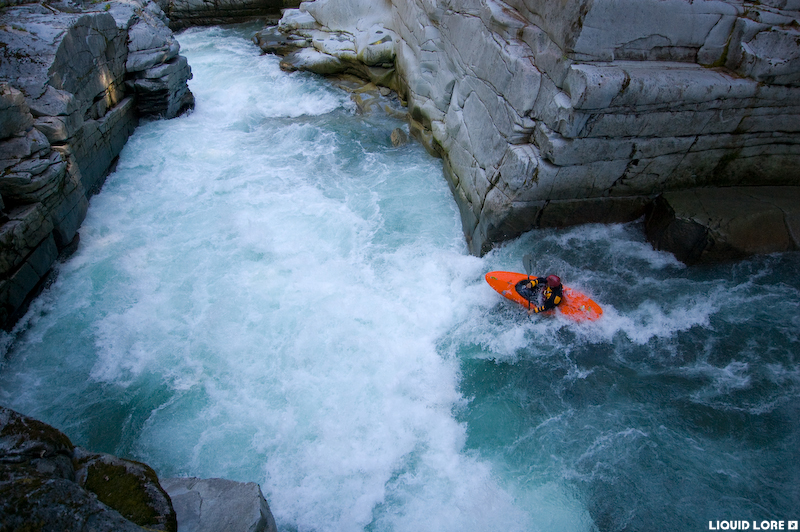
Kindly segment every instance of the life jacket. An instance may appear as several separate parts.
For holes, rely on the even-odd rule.
[[[553,288],[546,286],[543,293],[544,299],[543,306],[549,307],[548,303],[552,304],[552,308],[559,305],[563,302],[563,286],[560,286]]]

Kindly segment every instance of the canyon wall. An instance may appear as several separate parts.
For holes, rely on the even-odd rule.
[[[161,0],[162,7],[169,17],[171,28],[176,30],[192,26],[222,24],[242,22],[257,18],[276,21],[281,17],[281,9],[298,6],[301,0]]]
[[[731,0],[466,0],[457,2],[422,0],[364,1],[318,0],[302,3],[299,10],[287,12],[279,27],[286,43],[302,48],[288,55],[284,66],[323,73],[358,72],[357,65],[379,53],[382,73],[367,72],[366,77],[400,91],[408,103],[413,128],[425,143],[444,157],[446,173],[461,211],[464,230],[471,252],[481,256],[495,244],[533,228],[583,223],[628,221],[640,217],[658,194],[668,191],[711,186],[800,185],[800,0],[778,0],[754,3]],[[265,51],[277,51],[277,36],[266,34],[259,41]]]
[[[44,283],[58,255],[75,247],[77,230],[86,214],[89,196],[98,189],[141,116],[173,117],[193,106],[193,97],[186,84],[192,75],[160,7],[155,2],[133,0],[110,3],[92,3],[82,7],[66,3],[30,4],[3,7],[0,29],[0,219],[0,327],[12,326],[26,302]]]
[[[264,50],[285,54],[283,67],[332,74],[348,72],[396,90],[407,101],[412,131],[430,150],[444,157],[446,175],[458,204],[469,249],[477,255],[532,228],[591,222],[618,222],[639,218],[660,193],[703,187],[758,186],[798,186],[800,174],[800,0],[772,0],[761,4],[729,0],[509,0],[432,1],[428,0],[315,0],[286,11],[277,29],[263,32],[256,38]],[[185,82],[192,74],[169,27],[274,16],[281,7],[297,5],[295,0],[211,2],[130,0],[80,4],[61,2],[16,5],[20,0],[0,0],[4,23],[0,27],[0,323],[7,328],[46,279],[58,255],[72,248],[92,192],[97,190],[140,116],[174,117],[194,102]]]

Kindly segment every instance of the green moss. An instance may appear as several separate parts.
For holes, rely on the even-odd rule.
[[[716,61],[711,64],[706,66],[710,68],[717,68],[724,67],[727,62],[727,60],[731,43],[731,39],[729,38],[721,55]]]
[[[13,415],[6,425],[0,427],[0,437],[4,438],[13,437],[20,437],[27,441],[37,441],[54,446],[57,453],[60,448],[71,452],[74,446],[66,435],[60,431],[40,421],[20,415]]]
[[[124,466],[95,462],[88,467],[85,488],[95,493],[100,501],[117,511],[127,519],[141,526],[158,525],[157,513],[150,503],[145,484],[136,475],[128,473]]]

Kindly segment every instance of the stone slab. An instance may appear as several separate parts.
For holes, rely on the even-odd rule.
[[[645,229],[648,239],[656,248],[674,253],[678,259],[688,264],[715,262],[738,259],[757,254],[800,250],[797,222],[800,218],[800,187],[753,187],[702,188],[664,193],[655,202],[645,220]]]
[[[274,519],[258,484],[237,482],[224,479],[172,478],[161,480],[161,484],[171,498],[178,519],[178,532],[277,532]]]

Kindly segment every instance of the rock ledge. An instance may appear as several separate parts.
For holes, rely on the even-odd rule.
[[[764,187],[703,188],[665,193],[657,198],[645,219],[646,235],[655,248],[672,252],[680,260],[688,264],[715,262],[738,259],[757,254],[800,250],[800,187]]]

